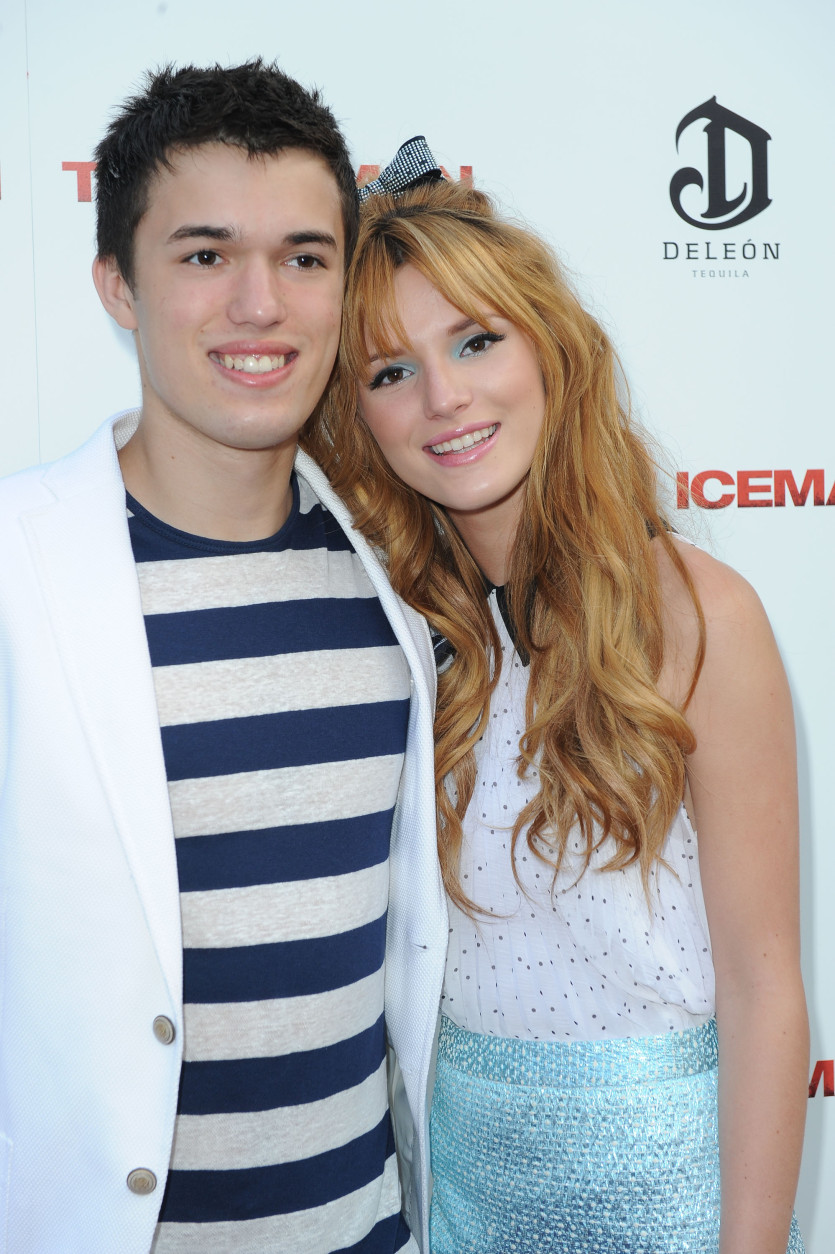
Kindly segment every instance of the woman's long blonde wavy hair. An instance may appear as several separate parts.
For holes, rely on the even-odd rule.
[[[369,351],[389,359],[408,347],[396,307],[394,282],[399,266],[410,263],[464,314],[487,326],[492,312],[508,319],[527,335],[536,349],[545,385],[546,409],[510,559],[507,599],[518,642],[531,656],[525,731],[519,746],[519,775],[536,766],[542,786],[514,822],[513,858],[523,830],[532,851],[559,871],[570,830],[576,826],[585,845],[585,865],[604,839],[614,842],[609,870],[638,861],[646,884],[685,789],[685,756],[695,741],[684,715],[658,694],[663,653],[659,580],[652,543],[663,546],[693,599],[700,626],[700,645],[685,706],[694,688],[704,655],[704,623],[690,576],[672,541],[657,499],[656,466],[619,396],[617,364],[607,336],[576,298],[547,246],[530,232],[498,218],[487,197],[465,185],[441,181],[413,189],[397,198],[372,197],[363,208],[357,248],[348,271],[341,346],[332,385],[302,439],[353,512],[359,529],[385,556],[394,589],[448,639],[455,651],[453,664],[439,676],[435,729],[440,861],[448,894],[466,911],[481,910],[464,892],[459,875],[462,820],[475,786],[474,747],[484,728],[501,652],[485,594],[483,577],[444,509],[407,487],[388,466],[358,411],[359,390],[370,382]]]

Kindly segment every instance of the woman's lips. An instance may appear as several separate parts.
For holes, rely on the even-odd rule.
[[[446,463],[457,464],[471,460],[484,449],[492,445],[499,428],[499,423],[477,428],[425,446],[433,457]]]

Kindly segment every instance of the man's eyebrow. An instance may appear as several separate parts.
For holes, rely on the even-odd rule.
[[[243,235],[237,228],[213,226],[206,224],[184,224],[173,232],[168,238],[168,244],[193,239],[208,239],[220,242],[240,243]],[[300,230],[286,235],[281,242],[286,246],[318,245],[336,251],[338,247],[336,239],[331,233],[317,230]]]
[[[312,230],[303,230],[288,234],[284,238],[284,243],[290,245],[317,244],[334,250],[338,248],[336,238],[328,232]]]
[[[241,237],[240,233],[236,228],[212,226],[207,224],[185,224],[173,232],[168,238],[168,243],[170,243],[197,238],[214,240],[221,242],[238,242]]]

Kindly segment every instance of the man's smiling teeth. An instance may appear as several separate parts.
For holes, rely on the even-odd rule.
[[[249,374],[265,373],[283,367],[285,363],[285,356],[256,355],[234,356],[226,354],[221,357],[218,353],[217,359],[222,362],[227,369],[232,369]]]
[[[479,444],[490,437],[497,429],[498,423],[493,425],[464,435],[442,443],[430,446],[433,453],[437,455],[465,450]]]

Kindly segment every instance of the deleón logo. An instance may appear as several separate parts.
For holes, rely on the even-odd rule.
[[[707,203],[699,217],[692,217],[682,205],[682,191],[693,185],[705,191],[705,177],[700,170],[692,166],[683,167],[676,172],[670,184],[670,200],[677,214],[689,224],[703,230],[724,230],[748,221],[766,209],[771,202],[768,193],[768,159],[767,146],[771,137],[763,128],[720,105],[714,96],[689,112],[680,122],[676,132],[677,151],[682,134],[697,121],[708,119],[703,128],[707,142]],[[728,191],[728,160],[726,136],[730,131],[747,143],[748,165],[747,176],[740,191],[730,198]]]
[[[787,496],[794,506],[805,506],[810,499],[813,506],[835,506],[835,482],[827,495],[825,474],[823,468],[807,469],[799,485],[794,473],[787,469],[763,470],[738,470],[735,476],[724,470],[704,470],[691,477],[689,471],[680,471],[676,473],[677,509],[688,509],[691,502],[701,509],[724,509],[735,503],[740,508],[765,507],[786,507]]]
[[[676,128],[676,148],[696,164],[685,165],[674,174],[669,190],[671,204],[680,219],[701,231],[728,231],[721,240],[712,236],[662,241],[664,262],[683,263],[681,270],[696,279],[748,280],[754,272],[764,273],[762,262],[769,272],[780,259],[780,241],[750,238],[730,231],[760,214],[772,203],[768,193],[768,133],[756,124],[720,105],[714,96],[685,115]]]

